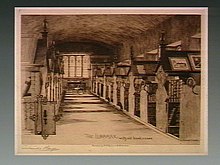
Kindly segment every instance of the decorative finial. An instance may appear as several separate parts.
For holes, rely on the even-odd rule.
[[[165,42],[165,31],[163,30],[161,31],[161,35],[160,42],[158,52],[158,57],[159,59],[162,58],[162,57],[164,54],[166,47],[167,44]]]
[[[134,50],[132,45],[130,48],[130,57],[132,61],[134,58]]]
[[[44,41],[45,46],[48,46],[47,38],[48,36],[48,23],[46,18],[44,18],[43,23],[43,31],[41,32],[42,36],[42,38],[45,42]]]
[[[48,28],[48,23],[46,17],[43,22],[43,28],[44,32],[47,32]]]
[[[165,31],[163,29],[161,32],[160,44],[165,44]]]

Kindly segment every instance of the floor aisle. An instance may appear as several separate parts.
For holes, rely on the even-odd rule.
[[[67,92],[64,99],[64,104],[62,102],[63,116],[60,121],[57,122],[57,135],[50,135],[47,140],[43,140],[41,136],[28,135],[24,135],[23,139],[25,144],[45,144],[68,145],[98,145],[102,144],[107,145],[114,145],[121,144],[130,145],[165,144],[180,144],[182,143],[178,140],[158,132],[138,122],[121,112],[116,110],[110,105],[102,101],[97,97],[91,94],[76,94],[72,92]]]

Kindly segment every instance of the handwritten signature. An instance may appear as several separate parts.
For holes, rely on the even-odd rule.
[[[34,150],[45,151],[54,152],[52,151],[57,151],[60,149],[49,146],[23,146],[22,149]]]

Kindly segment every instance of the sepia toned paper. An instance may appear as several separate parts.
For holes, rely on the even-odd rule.
[[[208,117],[207,99],[208,75],[208,8],[15,8],[15,15],[15,137],[15,151],[17,155],[203,155],[207,155]],[[181,88],[182,92],[180,101],[168,98],[170,86]],[[151,120],[149,112],[144,110],[151,100],[156,100],[156,119]],[[177,104],[169,104],[169,103],[179,102],[181,119],[179,124],[172,123],[171,119]],[[55,52],[57,58],[62,57],[60,61],[56,62],[57,66],[52,65],[53,57],[48,57],[51,52],[55,50],[54,45],[60,48]],[[167,53],[170,57],[160,57],[162,43],[166,41]],[[191,23],[201,27],[192,26],[191,31],[198,29],[196,33],[189,39],[183,34],[191,34],[190,30],[186,28]],[[46,50],[37,46],[44,35],[47,35]],[[90,84],[90,92],[81,91],[85,79],[85,85]],[[57,83],[52,90],[54,94],[48,93],[48,86],[52,86]],[[171,133],[178,124],[179,134]],[[80,80],[80,86],[72,86],[71,82],[78,84],[76,80]],[[63,86],[63,79],[69,86]],[[174,107],[166,110],[168,104]],[[93,45],[85,46],[85,43],[92,43]],[[130,96],[127,103],[125,95]],[[59,69],[59,73],[50,71]],[[67,42],[76,44],[68,46]],[[193,110],[193,106],[201,108]],[[187,102],[190,97],[195,99]],[[108,64],[113,59],[113,65]],[[93,75],[96,86],[93,85]],[[88,51],[92,47],[93,53]],[[97,65],[97,61],[104,62]],[[40,58],[36,58],[38,52]],[[115,57],[114,53],[120,55]],[[144,75],[149,75],[146,79]],[[74,76],[74,81],[70,78]],[[41,94],[35,96],[37,92]],[[77,47],[78,43],[82,45]],[[65,96],[62,95],[65,90]]]

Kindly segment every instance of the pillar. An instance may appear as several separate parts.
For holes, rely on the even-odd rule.
[[[124,110],[124,85],[122,83],[120,90],[120,94],[121,92],[120,97],[121,103]]]
[[[113,84],[114,82],[113,87],[113,104],[116,105],[117,105],[117,89],[116,76],[114,76],[113,79]]]
[[[106,98],[106,76],[104,76],[103,79],[103,98]]]
[[[129,113],[132,115],[134,115],[134,91],[135,93],[134,86],[134,77],[135,76],[131,75],[129,77],[130,84],[129,93]]]
[[[140,116],[141,120],[147,122],[147,92],[146,91],[142,89],[140,93]]]

